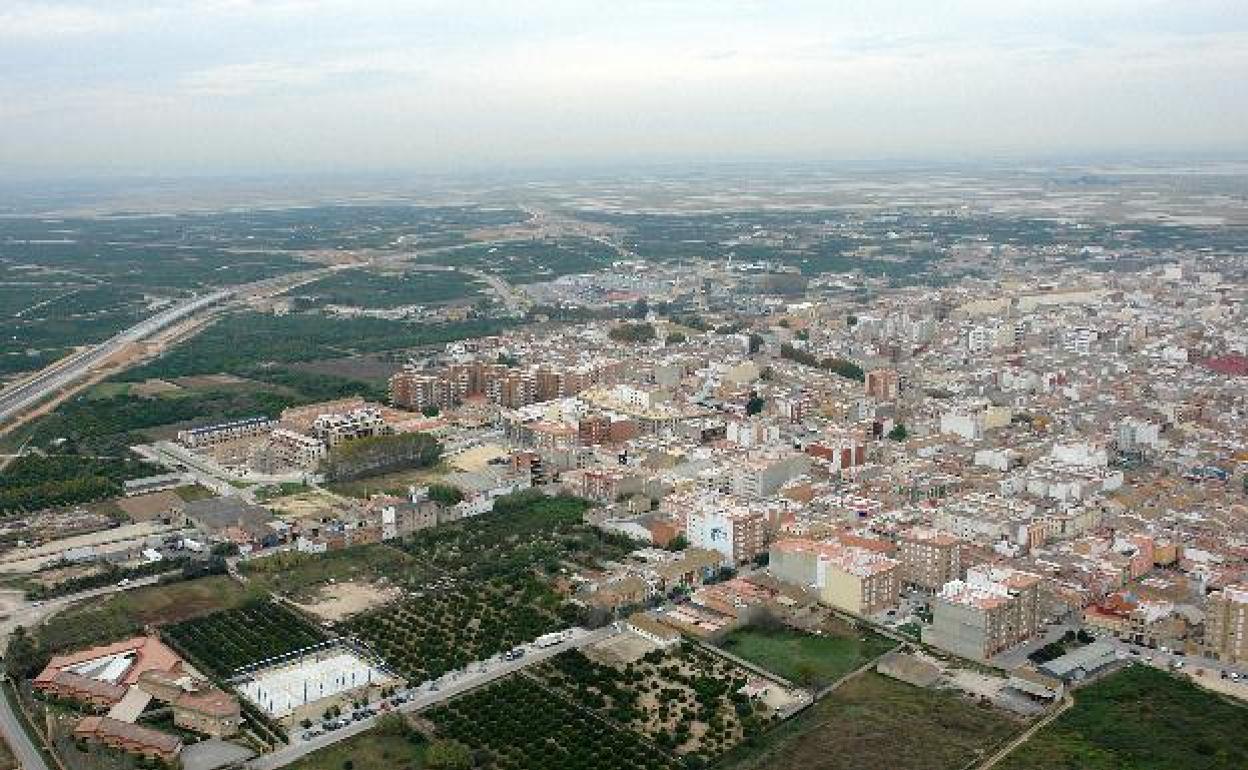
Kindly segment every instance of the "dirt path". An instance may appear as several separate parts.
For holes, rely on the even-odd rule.
[[[982,763],[976,766],[975,770],[988,770],[994,767],[1007,756],[1028,740],[1037,732],[1049,724],[1074,705],[1074,700],[1068,692],[1059,706],[1012,740]]]

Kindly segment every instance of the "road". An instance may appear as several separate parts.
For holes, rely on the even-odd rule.
[[[22,770],[50,770],[41,751],[30,739],[20,722],[20,718],[6,693],[0,693],[0,731],[8,743]]]
[[[497,657],[475,664],[460,672],[453,672],[432,683],[426,683],[408,692],[415,694],[412,699],[398,707],[397,711],[408,712],[419,711],[548,659],[559,653],[605,640],[620,632],[613,626],[593,631],[573,629],[574,636],[571,640],[546,648],[538,648],[533,645],[525,646],[526,654],[518,660],[507,661]],[[385,712],[381,712],[375,717],[358,721],[337,730],[322,733],[304,741],[299,729],[292,731],[292,743],[274,752],[257,757],[246,765],[252,770],[276,770],[318,750],[371,729]]]
[[[30,377],[4,390],[0,395],[0,423],[19,415],[24,410],[39,403],[57,391],[72,384],[85,377],[95,368],[130,344],[137,343],[190,316],[231,296],[232,290],[225,290],[187,300],[161,312],[123,331],[99,344],[79,351],[52,364]]]
[[[160,580],[161,575],[132,579],[126,586],[110,585],[73,594],[54,598],[39,602],[29,602],[0,621],[0,650],[7,646],[8,637],[16,627],[20,625],[29,628],[36,626],[55,613],[75,602],[98,597],[155,584]]]

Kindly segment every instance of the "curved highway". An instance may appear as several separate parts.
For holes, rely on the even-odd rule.
[[[77,352],[50,365],[29,378],[6,389],[0,395],[0,423],[7,421],[61,389],[84,377],[96,366],[128,345],[141,341],[185,318],[232,295],[234,290],[223,290],[184,301],[145,320],[96,345]]]

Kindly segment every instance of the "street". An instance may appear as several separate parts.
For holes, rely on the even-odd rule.
[[[619,633],[614,626],[596,630],[572,629],[572,639],[542,649],[533,644],[521,645],[525,650],[524,657],[509,661],[499,656],[474,664],[463,670],[450,673],[432,682],[427,682],[407,691],[412,698],[392,711],[409,712],[421,710],[550,658],[562,652],[600,642]],[[276,770],[324,747],[371,729],[386,712],[380,710],[377,716],[356,721],[345,727],[316,735],[308,740],[301,740],[303,731],[296,726],[291,731],[291,744],[277,751],[257,757],[246,765],[253,770]],[[378,708],[380,704],[370,704],[370,708]]]

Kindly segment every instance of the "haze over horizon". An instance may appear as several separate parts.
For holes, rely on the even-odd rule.
[[[1234,0],[1090,0],[922,2],[765,2],[406,2],[326,0],[82,0],[48,3],[19,0],[0,12],[0,173],[9,176],[269,172],[448,171],[566,164],[775,159],[950,158],[1156,153],[1244,155],[1248,145],[1248,16]]]

